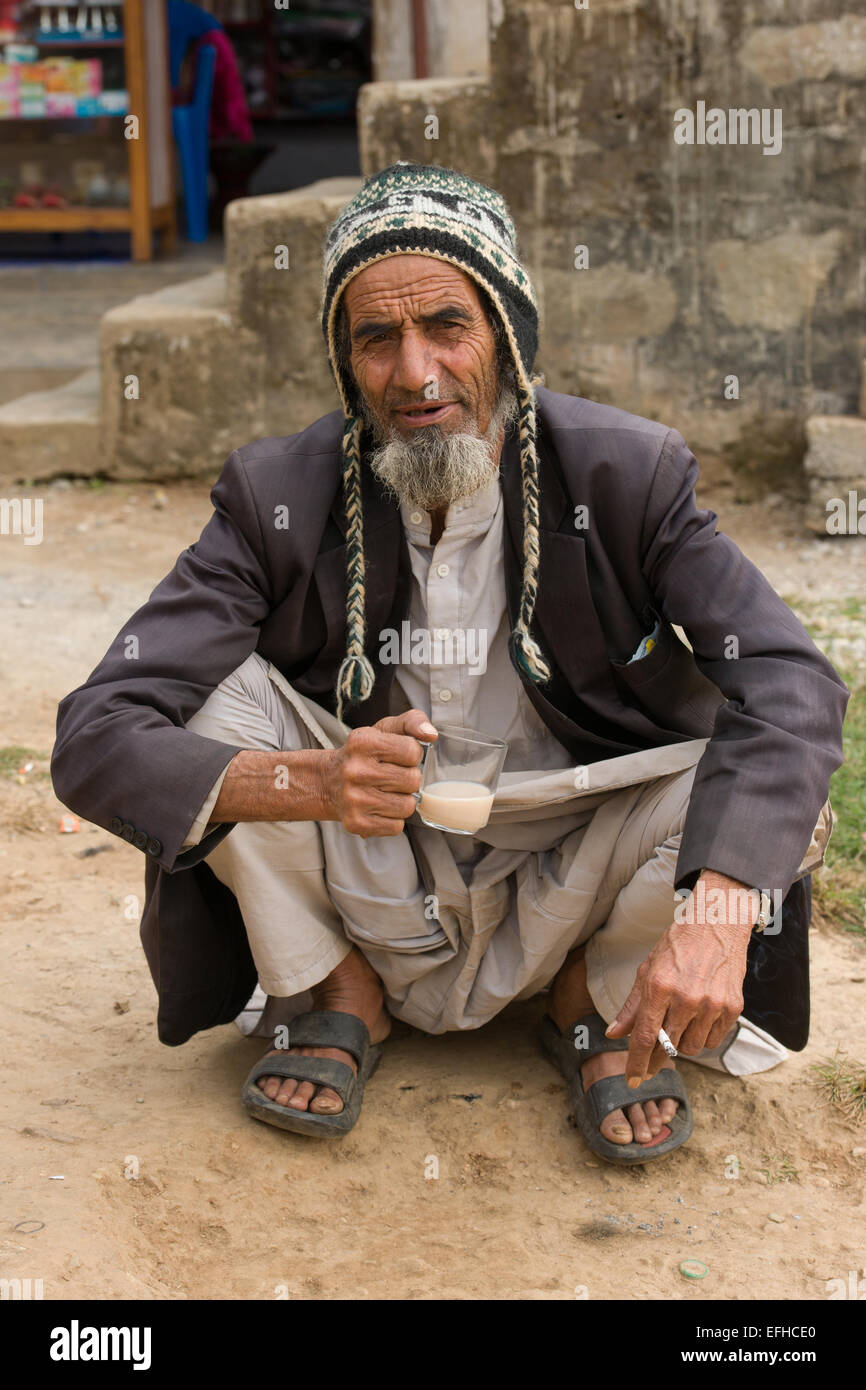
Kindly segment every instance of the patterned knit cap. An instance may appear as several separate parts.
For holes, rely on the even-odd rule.
[[[503,326],[516,373],[523,509],[523,574],[519,612],[510,640],[512,657],[533,681],[544,682],[551,672],[530,630],[537,592],[539,568],[538,474],[535,402],[531,374],[537,348],[538,317],[533,289],[527,273],[517,256],[515,227],[501,194],[452,169],[399,161],[366,180],[329,229],[323,254],[322,328],[345,416],[342,444],[344,500],[347,518],[347,646],[337,679],[337,714],[342,719],[344,705],[366,700],[372,692],[376,674],[365,652],[365,570],[361,492],[361,440],[363,426],[357,389],[337,349],[336,332],[339,301],[348,283],[371,264],[394,255],[413,253],[443,259],[465,272],[486,291]]]

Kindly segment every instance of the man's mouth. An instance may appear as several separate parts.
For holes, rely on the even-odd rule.
[[[411,426],[427,425],[441,421],[457,407],[457,402],[432,401],[394,409],[394,414],[398,415],[402,422]]]

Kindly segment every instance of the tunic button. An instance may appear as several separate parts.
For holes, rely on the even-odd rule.
[[[452,697],[452,693],[449,689],[444,689],[439,692],[439,699],[444,702],[448,702]]]
[[[419,524],[423,519],[422,513],[419,511],[413,511],[410,515],[410,519],[412,523]]]
[[[450,565],[442,563],[437,566],[437,574],[441,577],[446,577],[450,571]]]
[[[441,628],[436,630],[434,635],[437,640],[442,641],[447,641],[451,635],[450,630],[446,628]]]

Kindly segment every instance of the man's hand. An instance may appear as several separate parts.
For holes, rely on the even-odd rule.
[[[418,709],[412,709],[400,715],[383,718],[374,725],[353,729],[342,747],[330,753],[324,771],[326,803],[331,813],[327,818],[341,821],[345,829],[364,838],[376,836],[395,836],[402,832],[405,820],[416,810],[416,796],[421,784],[421,750],[418,740],[434,742],[438,735],[428,716]]]
[[[633,1089],[657,1072],[667,1056],[658,1041],[658,1030],[663,1027],[679,1052],[695,1056],[705,1047],[718,1047],[743,1009],[742,983],[745,978],[748,943],[759,908],[759,892],[723,875],[705,870],[701,877],[706,889],[705,909],[682,914],[690,920],[674,921],[637,971],[634,987],[606,1035],[612,1037],[631,1036],[625,1076]],[[748,895],[750,921],[742,921],[743,892]],[[719,902],[730,904],[720,912]]]

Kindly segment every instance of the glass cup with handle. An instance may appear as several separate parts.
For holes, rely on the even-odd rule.
[[[438,727],[439,739],[426,746],[421,789],[417,796],[419,818],[428,826],[453,833],[472,834],[487,824],[499,779],[508,749],[508,743],[474,730],[447,725]]]

